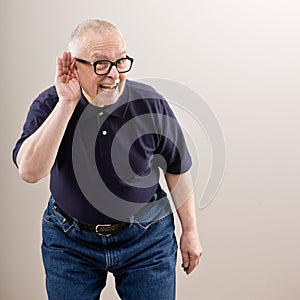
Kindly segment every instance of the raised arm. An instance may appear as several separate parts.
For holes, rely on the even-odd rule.
[[[190,173],[186,171],[186,173],[177,175],[168,173],[165,174],[165,178],[173,200],[176,207],[179,218],[181,223],[182,231],[180,242],[180,248],[182,256],[182,266],[186,274],[190,274],[195,268],[198,265],[200,257],[202,254],[202,250],[200,242],[198,233],[196,216],[194,198],[193,188]]]
[[[75,61],[69,52],[64,52],[61,58],[57,58],[57,63],[55,81],[55,85],[59,100],[57,104],[51,113],[41,126],[29,137],[24,142],[21,147],[17,156],[17,163],[20,175],[23,180],[30,183],[33,183],[48,175],[53,165],[63,136],[68,123],[77,104],[81,95],[80,87],[77,73],[75,67]]]

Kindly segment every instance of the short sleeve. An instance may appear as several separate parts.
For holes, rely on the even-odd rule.
[[[156,154],[160,154],[164,159],[166,165],[164,171],[174,174],[181,174],[187,172],[191,168],[192,164],[192,160],[185,139],[183,132],[180,125],[177,120],[172,110],[166,100],[162,100],[163,109],[163,113],[161,123],[161,135],[159,145],[156,150]]]
[[[41,93],[36,99],[35,99],[31,105],[27,115],[26,120],[23,126],[23,130],[21,136],[17,142],[13,150],[12,155],[13,161],[17,167],[17,156],[20,149],[24,141],[38,129],[43,123],[47,118],[54,108],[58,101],[58,97],[54,86]]]

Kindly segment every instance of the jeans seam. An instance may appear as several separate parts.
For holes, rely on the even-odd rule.
[[[155,220],[151,222],[146,226],[143,226],[140,221],[136,219],[135,222],[136,225],[145,230],[146,230],[153,225],[157,225],[164,221],[166,221],[164,220],[172,214],[169,214],[157,220]]]

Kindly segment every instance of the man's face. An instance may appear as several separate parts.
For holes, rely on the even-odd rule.
[[[118,73],[118,72],[115,66],[113,66],[108,74],[104,75],[98,75],[94,72],[94,68],[92,65],[88,65],[78,62],[76,62],[80,84],[87,99],[90,103],[96,106],[104,106],[112,104],[116,102],[123,92],[126,80],[126,73]],[[93,62],[100,60],[109,60],[113,62],[121,58],[125,58],[126,56],[125,44],[120,34],[116,31],[112,31],[104,33],[97,33],[90,30],[85,33],[81,47],[81,54],[76,57]]]

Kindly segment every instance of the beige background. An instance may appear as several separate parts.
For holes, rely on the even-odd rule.
[[[184,83],[204,98],[219,118],[226,138],[227,150],[227,166],[223,184],[214,200],[207,208],[197,211],[204,254],[199,268],[187,278],[178,266],[178,299],[233,300],[299,299],[300,242],[299,238],[300,196],[299,188],[300,162],[299,116],[300,24],[300,5],[298,0],[216,0],[182,1],[175,0],[153,1],[127,0],[110,1],[90,0],[85,1],[63,0],[44,1],[30,0],[22,1],[6,0],[0,3],[1,31],[1,155],[1,216],[0,220],[1,256],[0,298],[12,300],[25,299],[45,299],[43,270],[40,252],[40,231],[41,215],[48,198],[48,178],[37,184],[31,185],[21,182],[11,160],[11,151],[19,135],[29,106],[35,96],[54,82],[55,59],[65,48],[70,31],[80,21],[87,18],[102,18],[112,21],[121,29],[127,41],[129,54],[137,59],[130,78],[161,77]],[[102,299],[118,299],[113,289],[113,281],[111,277]],[[178,60],[186,62],[181,69],[176,68]],[[204,159],[209,153],[203,152]]]

